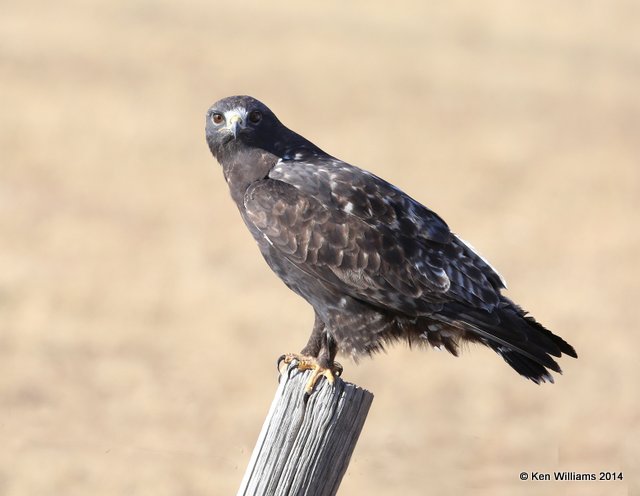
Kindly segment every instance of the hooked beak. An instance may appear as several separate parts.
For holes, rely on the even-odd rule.
[[[236,112],[232,112],[227,118],[227,123],[225,127],[228,131],[229,130],[232,134],[235,140],[240,129],[244,129],[245,125],[241,115]]]

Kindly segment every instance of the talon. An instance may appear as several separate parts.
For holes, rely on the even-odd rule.
[[[278,371],[279,371],[282,376],[283,372],[283,366],[282,368],[283,362],[286,364],[284,361],[286,357],[286,355],[284,354],[280,356],[279,356],[276,362],[276,367]],[[285,369],[286,371],[286,366]]]
[[[278,358],[277,363],[277,368],[281,376],[287,371],[288,367],[292,362],[297,361],[297,367],[300,371],[305,369],[300,368],[300,362],[297,357],[292,354],[283,354]]]
[[[336,377],[341,377],[341,376],[343,372],[343,367],[340,363],[336,362],[334,362],[333,365],[333,373],[334,373]]]
[[[328,383],[333,386],[335,382],[334,374],[331,369],[321,367],[320,365],[316,365],[313,369],[311,374],[305,386],[305,393],[310,395],[314,390],[316,385],[321,377],[325,377]]]
[[[318,359],[314,357],[290,353],[282,356],[278,359],[278,368],[282,374],[286,369],[283,364],[287,366],[296,360],[296,367],[301,371],[312,370],[305,386],[305,394],[310,396],[321,377],[325,377],[328,383],[334,385],[336,377],[340,377],[343,371],[343,367],[338,363],[335,362],[328,367],[321,365]]]

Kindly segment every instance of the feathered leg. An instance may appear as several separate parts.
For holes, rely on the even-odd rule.
[[[334,361],[337,353],[337,344],[333,338],[326,332],[326,326],[316,313],[312,333],[307,344],[300,353],[291,353],[281,356],[278,361],[278,367],[280,371],[295,360],[299,370],[313,370],[309,378],[305,387],[305,393],[310,394],[321,377],[325,377],[330,384],[333,384],[336,376],[340,376],[343,369],[341,365]]]

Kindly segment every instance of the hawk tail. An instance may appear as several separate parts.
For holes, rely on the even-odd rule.
[[[578,357],[573,347],[560,337],[554,334],[539,323],[525,311],[505,297],[501,297],[497,307],[491,312],[470,308],[460,304],[447,305],[441,314],[449,324],[464,331],[463,337],[470,341],[478,341],[494,350],[518,373],[538,384],[545,382],[554,382],[550,370],[562,374],[559,364],[551,357],[560,357],[564,354],[576,358]]]

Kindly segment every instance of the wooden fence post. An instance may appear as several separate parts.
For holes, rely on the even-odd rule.
[[[323,378],[310,396],[305,396],[304,389],[310,371],[301,372],[291,363],[280,378],[280,383],[258,439],[237,495],[242,496],[331,496],[335,495],[349,462],[373,400],[373,393],[337,378],[333,387]]]

